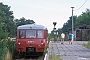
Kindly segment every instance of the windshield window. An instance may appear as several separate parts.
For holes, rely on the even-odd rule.
[[[36,30],[26,30],[26,38],[36,38]]]
[[[19,38],[24,38],[24,30],[19,30]]]
[[[38,38],[43,38],[43,33],[44,35],[43,31],[44,30],[38,30]]]

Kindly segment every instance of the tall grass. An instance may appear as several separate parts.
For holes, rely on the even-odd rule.
[[[9,49],[5,55],[5,60],[12,60],[12,56],[10,52],[9,53]]]
[[[5,56],[7,50],[6,47],[7,40],[6,39],[2,39],[0,42],[0,60],[4,60],[4,56]]]
[[[90,42],[89,40],[87,44],[84,43],[81,45],[85,46],[85,47],[90,49]]]
[[[51,56],[50,54],[48,60],[62,60],[60,57],[60,55],[51,54]]]
[[[8,60],[13,60],[15,56],[15,41],[14,41],[10,39],[8,39],[7,42],[7,53],[5,55],[5,59]]]

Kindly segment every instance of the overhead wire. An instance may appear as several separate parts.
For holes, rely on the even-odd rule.
[[[80,9],[80,8],[84,6],[84,5],[87,1],[87,0],[77,9],[73,11],[76,11]]]

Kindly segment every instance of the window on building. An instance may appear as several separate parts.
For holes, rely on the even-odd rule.
[[[26,38],[36,38],[36,30],[26,30]]]

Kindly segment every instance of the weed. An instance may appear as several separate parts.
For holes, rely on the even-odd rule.
[[[5,55],[5,60],[12,60],[12,56],[10,52],[8,50],[7,53]]]
[[[60,57],[60,55],[51,54],[51,56],[50,54],[48,60],[62,60]]]

